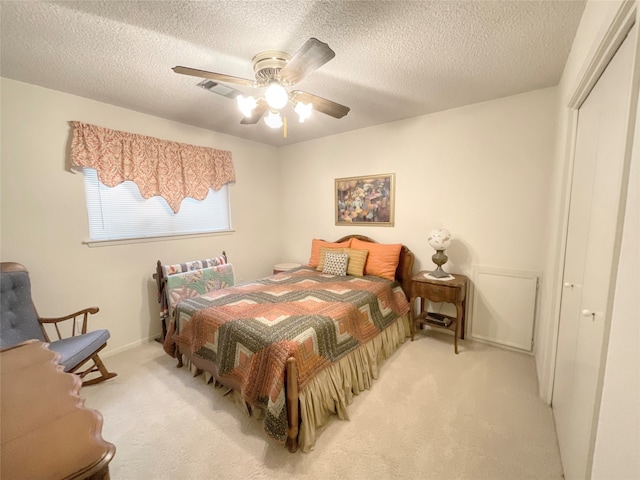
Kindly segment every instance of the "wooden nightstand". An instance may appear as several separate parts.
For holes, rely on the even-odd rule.
[[[458,337],[464,340],[465,322],[465,309],[466,293],[468,280],[466,276],[458,274],[452,274],[455,278],[451,280],[435,280],[425,277],[428,271],[422,271],[412,277],[411,296],[410,294],[411,315],[414,315],[415,299],[420,299],[420,306],[419,315],[410,322],[411,330],[411,339],[413,342],[416,329],[416,325],[421,325],[425,324],[434,328],[447,329],[454,332],[454,349],[456,354],[458,353],[457,342]],[[429,320],[427,316],[428,312],[424,310],[425,300],[438,303],[443,302],[455,304],[457,313],[456,317],[445,316],[452,321],[447,327],[440,325]]]

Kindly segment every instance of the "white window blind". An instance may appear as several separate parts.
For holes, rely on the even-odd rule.
[[[82,168],[89,221],[90,239],[94,241],[103,241],[168,236],[227,231],[231,230],[230,207],[228,185],[224,185],[219,191],[210,190],[207,197],[202,202],[189,197],[184,199],[177,214],[172,211],[166,200],[157,195],[146,200],[142,197],[136,184],[131,181],[126,181],[113,188],[104,186],[98,179],[97,170],[90,168]]]

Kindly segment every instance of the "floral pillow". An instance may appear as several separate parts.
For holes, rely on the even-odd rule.
[[[347,267],[348,263],[349,255],[345,253],[327,252],[325,256],[325,263],[323,273],[334,275],[342,276],[346,276],[347,272]]]

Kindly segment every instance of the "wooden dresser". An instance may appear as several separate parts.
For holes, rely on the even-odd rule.
[[[18,479],[86,479],[98,480],[109,479],[108,465],[115,454],[115,446],[101,439],[102,417],[99,412],[85,408],[83,400],[78,395],[82,382],[76,375],[65,373],[58,363],[58,355],[48,349],[46,343],[34,341],[2,351],[0,355],[0,419],[1,423],[0,476],[3,480]]]

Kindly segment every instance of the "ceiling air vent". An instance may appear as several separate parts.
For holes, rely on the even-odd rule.
[[[197,85],[202,88],[217,94],[230,98],[235,98],[239,93],[237,90],[215,82],[211,80],[204,80]]]

